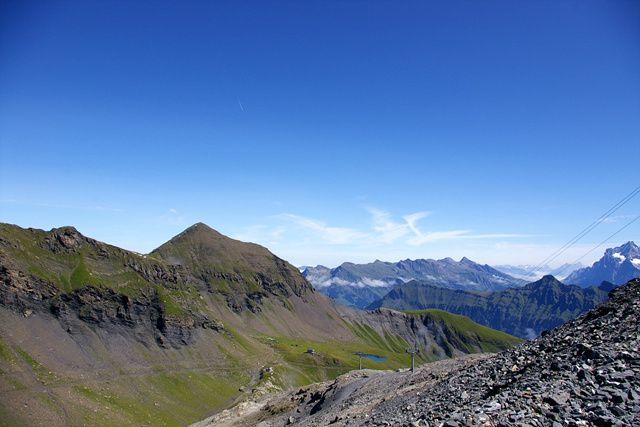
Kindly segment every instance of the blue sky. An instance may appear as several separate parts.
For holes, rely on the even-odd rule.
[[[87,236],[145,254],[196,222],[203,222],[230,237],[261,244],[293,264],[336,266],[344,261],[363,262],[424,258],[463,257],[489,264],[539,264],[640,185],[640,2],[630,1],[115,1],[1,1],[0,15],[0,221],[42,229],[72,225]],[[640,198],[633,197],[552,263],[597,261],[606,248],[640,237],[640,211]]]

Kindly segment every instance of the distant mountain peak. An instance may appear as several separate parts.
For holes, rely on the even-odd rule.
[[[566,263],[559,267],[553,268],[547,265],[540,266],[526,265],[518,265],[514,266],[510,265],[497,265],[492,267],[504,273],[508,274],[521,280],[529,282],[538,280],[547,275],[551,275],[563,281],[570,273],[585,267],[579,262],[571,264]]]
[[[467,258],[468,257],[464,257],[460,260],[460,264],[467,265],[473,265],[478,264],[473,261]]]
[[[620,246],[615,248],[606,249],[605,256],[610,256],[619,260],[619,262],[623,262],[627,259],[631,260],[640,258],[640,249],[632,240]]]
[[[617,247],[606,249],[602,258],[598,261],[594,263],[592,267],[588,267],[575,271],[565,279],[565,282],[576,284],[583,287],[598,286],[604,281],[612,283],[616,285],[622,285],[630,280],[640,276],[640,248],[633,241],[629,241],[624,244]]]

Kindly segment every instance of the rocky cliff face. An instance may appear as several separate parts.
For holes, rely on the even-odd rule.
[[[632,279],[640,276],[640,249],[632,240],[621,246],[607,249],[602,258],[591,266],[572,272],[565,280],[566,283],[575,284],[582,287],[598,286],[604,281],[619,285],[623,284]]]
[[[640,426],[640,278],[612,291],[608,301],[533,341],[493,356],[474,356],[422,365],[415,374],[366,371],[356,371],[333,381],[263,398],[249,405],[229,411],[193,426],[274,426],[288,425],[312,427],[327,426],[437,426],[441,427],[512,426]]]

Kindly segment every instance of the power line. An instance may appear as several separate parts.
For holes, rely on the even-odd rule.
[[[579,233],[563,246],[539,264],[529,270],[525,275],[520,278],[520,281],[517,286],[519,286],[524,282],[526,278],[532,275],[536,271],[543,266],[554,260],[590,232],[606,218],[614,213],[640,192],[640,185],[620,201],[583,230]]]

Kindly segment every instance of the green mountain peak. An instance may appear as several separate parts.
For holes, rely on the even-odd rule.
[[[288,297],[294,294],[301,297],[309,293],[315,292],[313,288],[294,266],[279,258],[264,247],[253,243],[242,242],[225,236],[203,223],[196,223],[152,252],[150,255],[168,262],[187,267],[191,273],[206,283],[212,291],[217,291],[226,294],[248,294],[257,296],[276,295]]]

